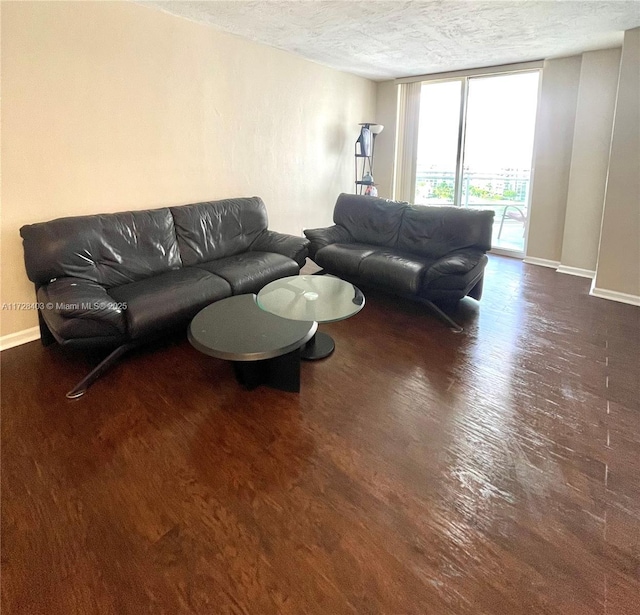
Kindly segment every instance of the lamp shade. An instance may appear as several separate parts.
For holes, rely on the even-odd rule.
[[[371,122],[363,122],[365,123],[360,123],[359,125],[367,128],[370,130],[371,134],[376,135],[382,132],[384,128],[384,126],[380,124],[378,124]]]

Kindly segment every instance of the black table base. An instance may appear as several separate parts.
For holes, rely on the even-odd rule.
[[[237,381],[246,389],[252,390],[261,385],[265,385],[277,389],[290,392],[300,392],[300,349],[274,358],[256,361],[232,361]]]
[[[305,360],[316,360],[325,358],[331,354],[332,354],[335,349],[335,343],[332,337],[325,333],[321,332],[317,332],[302,349],[301,352],[301,358]]]

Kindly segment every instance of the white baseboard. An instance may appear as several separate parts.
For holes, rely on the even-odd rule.
[[[560,262],[551,260],[534,257],[528,257],[528,256],[523,259],[524,263],[546,267],[556,269],[560,266]]]
[[[586,269],[568,266],[564,265],[560,265],[557,269],[557,272],[591,279],[595,278],[595,271]]]
[[[599,288],[595,287],[595,281],[594,279],[589,295],[596,297],[611,300],[635,306],[640,306],[640,296],[614,291]]]
[[[37,340],[40,338],[40,331],[38,326],[37,326],[0,337],[0,352],[29,342]]]

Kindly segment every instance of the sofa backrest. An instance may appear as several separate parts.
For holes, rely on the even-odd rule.
[[[233,255],[247,250],[251,244],[268,226],[266,207],[258,196],[248,198],[235,198],[194,204],[170,208],[174,218],[177,239],[183,264],[187,266]]]
[[[42,285],[57,277],[70,276],[94,281],[108,288],[139,280],[181,266],[172,215],[168,208],[162,209],[71,217],[24,226],[20,230],[24,247],[26,268],[29,279],[37,285]]]
[[[333,217],[334,223],[343,226],[357,242],[388,247],[395,247],[397,241],[403,213],[408,204],[374,197],[346,194],[339,194],[335,207]]]
[[[494,215],[493,210],[479,210],[468,208],[412,205],[405,208],[397,244],[398,249],[419,254],[436,259],[458,249],[473,247],[486,252],[491,249],[492,228]]]

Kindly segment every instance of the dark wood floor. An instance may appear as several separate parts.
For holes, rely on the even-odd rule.
[[[135,353],[93,386],[84,398],[70,402],[63,395],[87,370],[87,359],[33,343],[2,353],[2,614],[268,614],[637,615],[640,611],[640,309],[587,296],[589,281],[493,256],[482,303],[468,301],[459,312],[467,331],[455,336],[419,306],[368,291],[365,310],[349,320],[322,327],[336,338],[337,350],[327,361],[304,364],[300,395],[260,388],[250,393],[237,387],[230,364],[199,354],[183,340]]]

